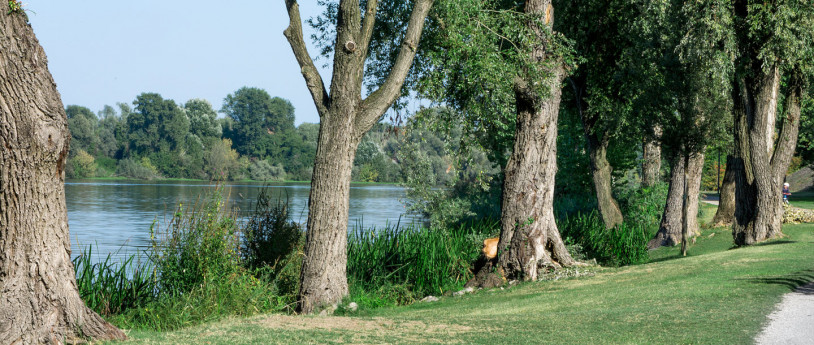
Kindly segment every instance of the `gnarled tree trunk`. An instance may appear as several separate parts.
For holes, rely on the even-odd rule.
[[[534,88],[534,82],[521,77],[515,78],[515,93],[518,111],[514,147],[506,168],[502,201],[501,232],[498,248],[498,266],[507,277],[528,280],[537,280],[538,268],[546,265],[555,266],[575,264],[564,245],[556,225],[553,210],[554,184],[556,172],[556,150],[557,124],[562,82],[565,72],[561,66],[552,68],[550,79],[542,81],[548,87],[549,97],[542,97]],[[550,27],[553,23],[553,8],[550,0],[526,0],[525,12],[540,17]],[[544,62],[546,55],[543,30],[533,22],[529,22],[531,30],[537,33],[541,44],[529,53],[534,61]]]
[[[298,300],[298,310],[303,313],[311,313],[321,308],[338,303],[348,292],[346,272],[347,258],[346,252],[350,186],[352,165],[361,138],[396,100],[414,58],[425,19],[434,0],[416,0],[404,36],[400,51],[388,78],[381,87],[362,100],[363,75],[376,17],[377,0],[368,0],[363,18],[359,0],[341,0],[338,9],[332,83],[329,94],[307,50],[304,42],[298,4],[296,0],[285,0],[290,20],[289,26],[284,33],[290,44],[320,116],[320,129],[310,194],[306,241]]]
[[[652,187],[659,181],[661,165],[661,145],[657,140],[650,138],[646,138],[643,144],[642,176],[642,187]],[[660,127],[656,126],[654,129],[654,133],[656,136],[660,136],[662,131]]]
[[[612,168],[607,158],[607,151],[609,143],[606,135],[600,140],[595,133],[586,133],[588,144],[594,185],[598,203],[598,208],[606,228],[612,228],[623,222],[623,216],[619,206],[612,193],[612,180],[611,178]]]
[[[8,2],[1,2],[0,7],[0,148],[0,254],[0,342],[12,344],[60,343],[79,341],[87,338],[98,339],[125,339],[124,334],[85,306],[78,293],[73,267],[70,257],[70,245],[64,189],[64,166],[70,140],[65,112],[54,82],[48,70],[46,56],[27,22],[26,15],[19,11],[9,12]]]
[[[598,208],[604,224],[606,228],[613,228],[624,220],[618,203],[613,196],[612,189],[612,177],[611,179],[612,167],[607,158],[607,152],[609,144],[608,134],[597,133],[596,125],[599,120],[599,115],[584,111],[584,107],[588,105],[583,99],[586,90],[585,83],[585,78],[577,78],[577,80],[573,79],[569,79],[573,88],[577,107],[586,140],[590,158],[592,178],[598,203]]]
[[[735,151],[738,167],[735,178],[736,188],[735,222],[733,228],[733,236],[736,246],[748,245],[781,235],[782,203],[782,183],[796,144],[799,124],[802,90],[796,75],[792,76],[788,88],[790,92],[786,97],[785,113],[780,131],[774,140],[775,122],[777,115],[777,103],[780,98],[780,68],[774,67],[753,77],[741,77],[735,82],[734,92],[736,97],[735,108]]]
[[[711,223],[711,227],[717,227],[730,226],[734,220],[735,206],[735,171],[741,169],[736,166],[738,160],[736,160],[734,156],[728,154],[726,164],[726,169],[719,193],[719,204],[715,215]]]

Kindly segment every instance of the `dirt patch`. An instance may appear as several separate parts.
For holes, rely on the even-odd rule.
[[[379,317],[368,319],[349,317],[315,317],[275,315],[271,315],[256,320],[252,323],[267,328],[306,330],[317,329],[331,331],[350,331],[356,333],[364,333],[376,335],[390,335],[404,339],[412,339],[419,341],[424,337],[436,338],[441,337],[452,337],[473,331],[472,327],[462,325],[438,324],[428,324],[421,321],[396,321]]]

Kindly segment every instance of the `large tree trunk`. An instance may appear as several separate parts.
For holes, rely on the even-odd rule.
[[[610,229],[623,222],[623,216],[617,202],[613,196],[611,178],[612,168],[607,159],[607,151],[609,143],[606,135],[600,140],[595,133],[586,133],[587,140],[588,139],[593,180],[598,203],[598,208],[606,228]]]
[[[349,293],[346,273],[347,251],[347,234],[350,182],[353,162],[360,139],[344,133],[352,133],[351,129],[341,127],[347,123],[334,123],[324,120],[321,124],[310,192],[305,251],[301,273],[300,302],[300,310],[307,313],[325,304],[334,304]]]
[[[676,156],[672,161],[671,173],[668,194],[659,229],[656,235],[648,244],[648,249],[654,249],[663,246],[673,246],[680,243],[682,227],[682,217],[683,197],[685,188],[684,183],[685,179],[684,174],[684,161],[680,156]]]
[[[783,180],[796,144],[799,124],[801,95],[802,91],[797,78],[793,74],[788,87],[790,91],[786,98],[786,113],[776,140],[774,138],[775,130],[774,122],[777,116],[777,103],[780,98],[780,70],[776,67],[753,77],[742,77],[735,83],[734,92],[736,97],[735,108],[735,151],[737,159],[735,221],[733,228],[733,236],[736,246],[748,245],[776,237],[781,235],[782,203],[781,193]]]
[[[60,343],[78,341],[85,339],[125,339],[124,334],[85,306],[78,293],[72,262],[64,190],[64,166],[70,140],[65,112],[54,82],[47,68],[47,59],[23,13],[18,11],[9,13],[9,2],[3,2],[0,6],[0,116],[0,238],[0,342],[12,344]]]
[[[719,193],[719,204],[715,215],[711,223],[711,227],[717,227],[730,226],[734,220],[735,206],[735,171],[742,168],[738,168],[736,165],[738,161],[731,155],[727,155],[726,169]]]
[[[551,77],[545,82],[549,92],[548,97],[542,97],[534,88],[533,82],[521,77],[515,78],[515,92],[518,111],[514,148],[506,167],[502,203],[501,228],[498,265],[506,277],[527,280],[536,280],[540,266],[573,265],[574,261],[566,249],[556,226],[553,209],[554,184],[556,172],[556,151],[557,123],[561,91],[561,83],[565,72],[561,66],[551,68]],[[525,12],[537,16],[550,26],[553,21],[553,8],[550,0],[527,0],[525,6]],[[545,63],[546,52],[542,44],[544,38],[543,29],[530,21],[528,25],[541,41],[541,45],[529,52],[533,60]]]
[[[349,198],[352,164],[361,138],[396,100],[414,58],[425,19],[434,0],[416,0],[408,24],[399,53],[386,81],[366,98],[362,99],[363,73],[376,18],[377,0],[367,0],[364,18],[361,12],[359,0],[341,0],[338,10],[332,82],[329,94],[307,50],[304,42],[297,0],[285,0],[290,20],[289,26],[284,33],[295,55],[320,117],[320,131],[310,194],[306,241],[298,300],[298,310],[303,313],[311,313],[324,307],[337,304],[348,292],[346,273],[347,257],[346,253]]]
[[[651,187],[658,183],[659,181],[661,165],[661,146],[657,139],[646,138],[643,144],[642,176],[642,187]],[[661,128],[657,126],[654,129],[654,133],[657,137],[661,135]]]

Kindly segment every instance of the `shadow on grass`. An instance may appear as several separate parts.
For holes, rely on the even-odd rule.
[[[764,242],[756,244],[753,245],[756,246],[765,246],[776,245],[793,243],[797,243],[799,241],[785,240],[776,240],[774,241]]]
[[[814,269],[809,269],[811,270],[800,271],[781,276],[776,276],[745,278],[735,278],[735,280],[742,280],[757,284],[761,284],[782,285],[787,287],[791,291],[797,291],[806,294],[814,294],[814,284],[809,284],[814,282]]]

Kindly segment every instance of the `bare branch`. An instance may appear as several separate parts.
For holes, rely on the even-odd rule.
[[[362,112],[356,120],[356,130],[363,133],[373,126],[385,112],[395,101],[400,94],[400,90],[413,62],[426,19],[434,0],[415,0],[415,4],[409,20],[407,31],[401,46],[401,50],[389,75],[383,84],[363,101]]]
[[[366,59],[374,27],[378,0],[368,0],[366,10],[364,15],[363,24],[361,30],[361,38],[360,47],[362,51],[361,56]]]
[[[324,83],[308,52],[303,38],[302,23],[299,11],[299,6],[296,0],[285,0],[285,4],[289,15],[290,20],[289,27],[284,30],[284,35],[287,39],[291,47],[301,69],[301,72],[306,82],[307,87],[311,94],[320,116],[321,117],[328,113],[328,109],[330,104],[330,98],[325,88]]]

